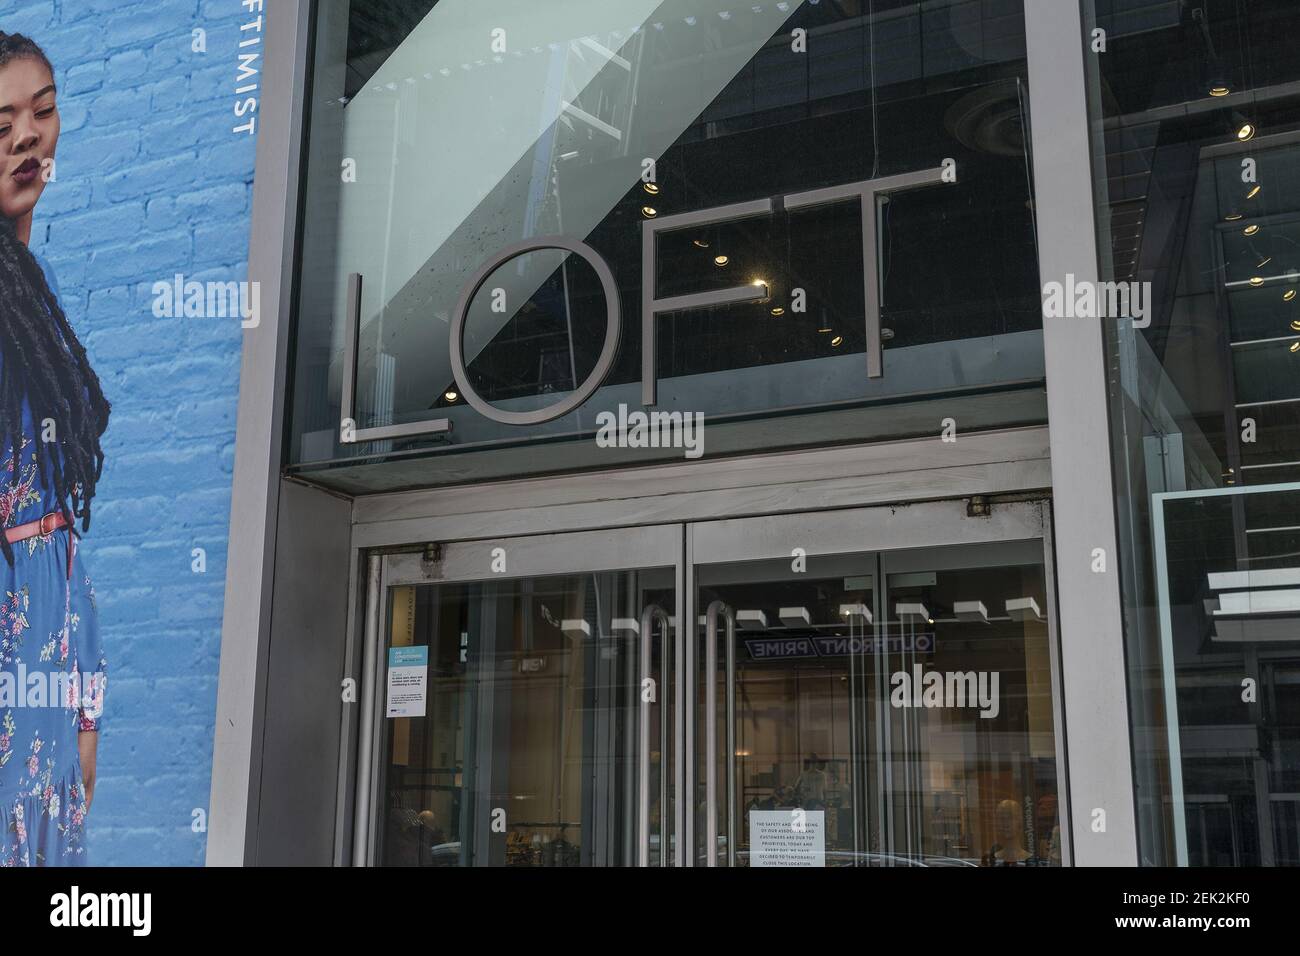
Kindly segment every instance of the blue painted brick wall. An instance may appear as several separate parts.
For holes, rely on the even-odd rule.
[[[83,554],[95,585],[110,673],[95,800],[89,820],[91,862],[112,865],[191,865],[203,862],[206,834],[192,830],[193,811],[208,804],[241,337],[238,319],[155,319],[151,285],[179,273],[199,281],[245,279],[255,137],[233,132],[239,27],[252,18],[237,0],[0,0],[0,29],[27,34],[43,46],[55,67],[62,121],[56,172],[37,209],[31,247],[47,258],[58,276],[65,310],[85,345],[114,409],[105,442],[106,464]],[[191,549],[206,549],[206,573],[191,572]],[[191,52],[194,28],[206,30],[206,53]]]

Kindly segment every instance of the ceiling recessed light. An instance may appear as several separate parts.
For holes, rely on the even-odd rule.
[[[458,398],[458,393],[454,390],[449,390],[445,392],[444,397],[448,402],[455,402]]]
[[[1261,268],[1271,262],[1271,256],[1265,258],[1258,264],[1257,268]]]
[[[654,207],[648,206],[643,206],[641,211],[643,216],[647,218],[653,218],[657,216],[657,211]]]
[[[1300,340],[1291,345],[1289,351],[1293,353],[1300,351]]]
[[[643,188],[646,193],[652,195],[659,195],[660,189],[656,183],[650,182],[643,183]]]
[[[1210,96],[1217,97],[1227,96],[1231,91],[1230,87],[1226,82],[1218,81],[1211,84],[1208,91]]]
[[[1260,227],[1256,224],[1252,224],[1243,229],[1243,234],[1247,236],[1252,236],[1258,233]]]
[[[729,262],[729,257],[725,255],[719,255],[714,257],[714,264],[720,267],[726,266]]]
[[[843,341],[843,337],[840,335],[836,335],[831,341],[832,347],[838,347]]]
[[[828,333],[832,331],[832,329],[828,327],[822,327],[818,329],[818,333]]]
[[[1283,301],[1289,302],[1293,300],[1296,296],[1296,290],[1292,289],[1293,290],[1287,290],[1283,295]],[[1293,322],[1293,326],[1294,325],[1298,324]]]
[[[771,309],[771,314],[774,316],[779,316],[783,315],[785,311],[783,307],[777,307]]]
[[[1249,284],[1254,287],[1260,286],[1265,282],[1264,278],[1257,276],[1249,278]]]
[[[692,241],[694,245],[699,248],[708,248],[709,244],[707,240],[701,239],[696,239]]]
[[[1237,139],[1241,142],[1246,142],[1250,140],[1255,136],[1256,128],[1253,123],[1245,122],[1238,128],[1236,133]]]
[[[1300,332],[1300,320],[1293,320],[1291,323],[1291,328],[1296,331]]]
[[[1235,221],[1239,220],[1243,218],[1243,214],[1239,212],[1233,212],[1226,215],[1225,218],[1228,221]]]
[[[1262,189],[1262,185],[1255,185],[1247,194],[1246,199],[1253,199],[1260,193]]]

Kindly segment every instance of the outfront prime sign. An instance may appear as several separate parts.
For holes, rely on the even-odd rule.
[[[554,235],[520,241],[499,251],[476,270],[460,293],[450,323],[449,357],[453,376],[468,405],[490,420],[510,425],[536,425],[564,416],[586,402],[603,383],[615,362],[622,326],[617,285],[607,261],[585,242],[568,236]],[[588,378],[559,402],[534,410],[512,411],[493,406],[473,389],[466,368],[463,339],[470,306],[494,272],[517,257],[540,250],[559,250],[583,257],[598,275],[606,301],[607,323],[602,350]],[[940,167],[656,218],[642,222],[641,318],[642,404],[653,407],[657,401],[655,320],[661,315],[723,305],[765,302],[771,293],[764,282],[659,299],[655,293],[657,237],[660,233],[712,225],[841,202],[858,201],[862,215],[862,265],[864,289],[867,377],[883,376],[878,239],[879,206],[893,193],[956,181],[956,163],[946,159]],[[362,277],[355,272],[349,276],[340,440],[343,444],[449,433],[452,422],[444,418],[358,429],[354,416]]]

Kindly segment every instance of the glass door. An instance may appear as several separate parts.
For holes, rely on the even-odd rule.
[[[997,504],[989,517],[967,517],[965,502],[938,503],[705,523],[688,526],[693,595],[703,647],[693,671],[700,716],[693,739],[702,770],[696,796],[695,861],[702,866],[943,866],[1060,865],[1067,857],[1057,661],[1043,503]]]
[[[681,650],[674,623],[681,618],[683,528],[675,526],[447,544],[418,553],[383,556],[374,596],[381,611],[366,637],[368,725],[361,728],[362,756],[353,858],[393,866],[664,866],[677,862],[674,800],[685,765],[680,728],[681,687],[672,687]]]

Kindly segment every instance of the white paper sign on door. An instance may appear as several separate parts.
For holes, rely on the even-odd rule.
[[[426,709],[428,646],[407,646],[389,648],[386,716],[390,718],[399,717],[424,717]]]
[[[750,867],[825,867],[825,810],[749,810]]]

